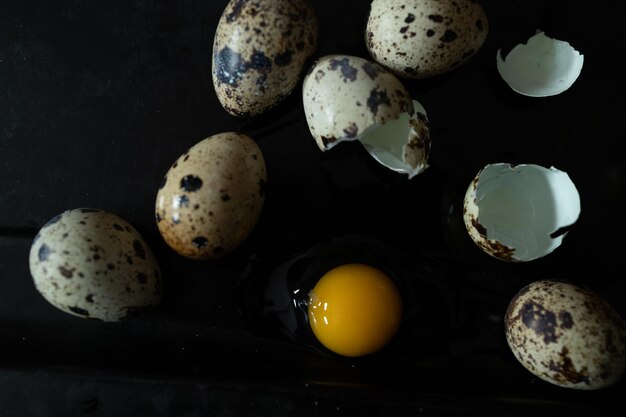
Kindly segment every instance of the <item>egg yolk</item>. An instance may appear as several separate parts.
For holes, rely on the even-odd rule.
[[[399,327],[402,315],[402,300],[398,289],[390,277],[380,270],[369,265],[352,263],[338,266],[324,274],[309,294],[308,315],[310,326],[317,339],[328,349],[340,355],[352,357],[368,355],[381,349],[393,338]]]

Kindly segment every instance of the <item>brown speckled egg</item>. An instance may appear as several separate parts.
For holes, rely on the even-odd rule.
[[[156,205],[156,219],[159,231],[167,244],[179,254],[192,259],[216,259],[232,251],[246,239],[259,219],[265,199],[264,190],[267,178],[265,164],[262,152],[252,138],[238,132],[226,132],[209,137],[199,142],[178,158],[168,171],[157,194]]]
[[[33,241],[29,258],[30,270],[36,288],[46,300],[59,309],[75,316],[112,322],[124,319],[160,302],[162,285],[160,269],[156,259],[149,247],[137,230],[117,215],[93,208],[80,208],[67,211],[53,218],[43,226]]]
[[[626,331],[623,321],[610,305],[597,294],[587,289],[568,282],[541,280],[533,283],[520,290],[510,303],[505,317],[506,336],[510,349],[522,365],[532,373],[543,380],[562,387],[589,390],[604,388],[619,381],[626,367]]]
[[[382,164],[395,171],[408,174],[410,178],[422,172],[428,167],[428,159],[431,145],[428,120],[421,105],[417,106],[401,82],[390,72],[378,64],[360,57],[346,55],[332,54],[321,57],[312,65],[303,81],[303,105],[308,126],[311,134],[322,151],[326,151],[344,141],[360,141],[372,156]]]
[[[384,124],[389,121],[397,119],[401,113],[413,114],[414,110],[411,98],[407,90],[395,76],[377,64],[360,57],[334,54],[320,57],[309,70],[303,82],[303,103],[308,126],[320,150],[327,150],[336,145],[339,139],[355,139],[374,124]]]
[[[402,77],[421,79],[446,73],[465,63],[481,48],[488,34],[488,20],[484,10],[475,0],[372,0],[365,33],[367,47],[373,59]]]
[[[213,82],[217,97],[226,111],[233,115],[243,117],[255,116],[274,106],[290,94],[299,81],[305,64],[316,48],[318,32],[318,21],[313,9],[307,0],[231,0],[226,7],[217,25],[213,46],[212,73]]]

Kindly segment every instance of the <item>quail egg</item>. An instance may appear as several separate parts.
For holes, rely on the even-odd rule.
[[[408,78],[421,79],[446,73],[462,65],[478,52],[487,38],[489,27],[486,13],[477,1],[470,0],[372,0],[366,27],[366,43],[369,53],[375,61],[389,69],[399,76]]]
[[[160,268],[152,251],[137,230],[126,221],[115,214],[92,208],[79,208],[66,211],[49,220],[40,230],[32,243],[29,259],[30,270],[36,289],[50,303],[57,308],[74,316],[111,322],[119,321],[160,303],[162,283]]]
[[[230,253],[244,241],[252,231],[261,214],[265,199],[266,169],[263,154],[253,139],[244,134],[236,132],[226,132],[211,136],[197,143],[177,159],[167,172],[157,193],[155,210],[156,221],[161,235],[167,244],[179,254],[192,259],[215,259]]]
[[[227,5],[217,25],[213,46],[212,69],[212,78],[217,97],[225,110],[235,116],[248,117],[257,115],[276,105],[291,93],[300,80],[306,62],[312,55],[316,47],[318,32],[318,22],[315,13],[308,0],[231,0]]]
[[[521,289],[510,302],[505,316],[506,336],[509,347],[519,362],[533,374],[550,383],[563,387],[585,390],[605,388],[619,381],[626,367],[626,329],[622,320],[612,307],[595,292],[570,282],[539,280]]]

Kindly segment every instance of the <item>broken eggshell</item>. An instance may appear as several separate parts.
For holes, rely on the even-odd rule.
[[[500,49],[497,54],[497,69],[504,81],[515,91],[523,95],[534,97],[545,97],[559,94],[570,88],[581,73],[584,57],[567,42],[547,37],[543,31],[538,31],[526,43],[517,45],[503,58]]]
[[[358,140],[379,163],[396,172],[406,174],[411,178],[425,170],[428,166],[427,162],[430,150],[429,127],[425,109],[418,103],[412,100],[406,89],[393,74],[378,64],[359,57],[344,55],[327,55],[317,60],[310,69],[303,82],[303,104],[308,126],[320,149],[325,152],[343,141]]]
[[[512,165],[507,163],[487,164],[476,176],[468,188],[465,196],[463,216],[465,225],[472,240],[486,253],[504,261],[530,261],[547,255],[560,246],[564,237],[569,229],[577,220],[580,214],[580,201],[579,194],[568,174],[553,167],[547,168],[532,164]]]

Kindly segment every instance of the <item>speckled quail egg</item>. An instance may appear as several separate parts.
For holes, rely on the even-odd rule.
[[[226,111],[233,115],[243,117],[255,116],[276,105],[291,93],[300,80],[306,62],[312,55],[317,45],[318,21],[313,9],[307,0],[231,0],[226,7],[217,25],[213,46],[212,69],[212,78],[217,97]]]
[[[480,170],[469,185],[464,200],[463,218],[467,231],[474,242],[486,253],[501,260],[522,262],[531,261],[548,255],[561,245],[565,236],[579,218],[581,206],[579,193],[568,174],[554,167],[548,168],[533,164],[512,165],[507,163],[495,163],[487,165]]]
[[[59,309],[75,316],[112,322],[120,321],[160,302],[162,291],[161,273],[157,260],[146,242],[135,228],[115,214],[92,208],[79,208],[66,211],[56,216],[43,226],[32,243],[29,260],[30,270],[36,288],[46,300]]]
[[[231,252],[243,242],[251,232],[259,219],[265,201],[266,168],[262,152],[253,139],[246,135],[236,132],[226,132],[211,136],[197,143],[177,159],[167,172],[158,191],[156,201],[156,219],[159,231],[167,244],[179,254],[192,259],[216,259]]]
[[[595,292],[569,282],[541,280],[534,282],[520,290],[510,302],[505,317],[506,337],[509,347],[517,359],[525,368],[538,377],[553,384],[563,387],[587,390],[598,389],[610,386],[620,380],[626,367],[626,333],[624,322],[610,305]]]
[[[318,59],[310,69],[305,77],[303,84],[303,105],[308,126],[320,149],[326,151],[343,141],[359,140],[377,161],[388,168],[400,173],[405,173],[411,178],[427,169],[430,150],[429,126],[425,109],[417,101],[413,101],[402,83],[391,73],[379,65],[363,58],[345,55],[328,55]]]
[[[369,52],[374,60],[391,70],[399,76],[418,79],[430,77],[446,73],[464,64],[481,48],[487,37],[489,29],[487,16],[483,8],[475,0],[372,0],[366,27],[366,44]]]

